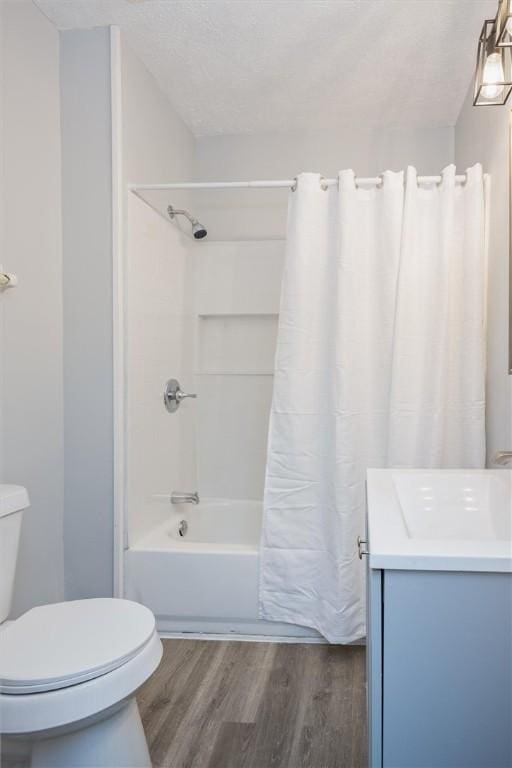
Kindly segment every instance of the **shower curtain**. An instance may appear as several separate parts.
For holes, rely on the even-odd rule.
[[[290,196],[286,258],[283,278],[268,449],[260,565],[260,617],[315,628],[330,642],[347,643],[365,636],[364,565],[358,558],[356,540],[365,530],[365,472],[368,467],[484,467],[485,454],[485,343],[484,181],[480,165],[468,170],[465,184],[456,184],[453,165],[443,171],[441,184],[419,185],[414,167],[405,173],[384,172],[380,188],[357,188],[353,171],[340,172],[338,188],[325,189],[319,174],[301,174]]]

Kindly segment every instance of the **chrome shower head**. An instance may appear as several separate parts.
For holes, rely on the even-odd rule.
[[[205,227],[198,222],[196,220],[192,225],[192,234],[195,239],[201,239],[207,236],[207,231]]]
[[[207,229],[185,209],[175,209],[172,205],[168,205],[167,210],[168,214],[172,221],[176,215],[182,215],[186,217],[191,224],[192,228],[192,234],[195,239],[204,239],[207,235]]]

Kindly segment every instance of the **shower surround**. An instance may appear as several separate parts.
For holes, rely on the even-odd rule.
[[[283,240],[219,241],[210,238],[210,219],[204,218],[209,238],[196,243],[190,236],[186,221],[182,230],[133,195],[129,195],[126,279],[126,419],[127,535],[125,544],[124,595],[148,605],[156,614],[161,631],[253,634],[292,637],[318,637],[315,631],[288,624],[264,622],[258,619],[259,547],[268,428],[284,246]],[[175,414],[168,414],[163,405],[163,387],[170,377],[177,378],[185,391],[198,393],[197,399],[184,402]],[[170,504],[171,492],[198,490],[200,504]],[[193,194],[186,205],[195,214]]]

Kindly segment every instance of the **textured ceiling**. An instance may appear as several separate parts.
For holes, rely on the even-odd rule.
[[[495,15],[496,0],[220,0],[35,0],[39,8],[61,29],[116,24],[195,135],[296,130],[313,130],[328,120],[333,126],[364,123],[383,126],[454,125],[473,73],[477,39],[483,19]]]

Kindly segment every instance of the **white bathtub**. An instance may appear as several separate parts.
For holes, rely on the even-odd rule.
[[[168,518],[131,545],[125,552],[125,596],[143,603],[153,610],[157,618],[159,630],[163,632],[228,633],[290,637],[320,637],[314,630],[293,625],[262,621],[258,617],[258,583],[259,549],[262,509],[261,501],[206,499],[198,505],[168,505]],[[179,536],[180,521],[186,521],[188,529],[184,536]]]

